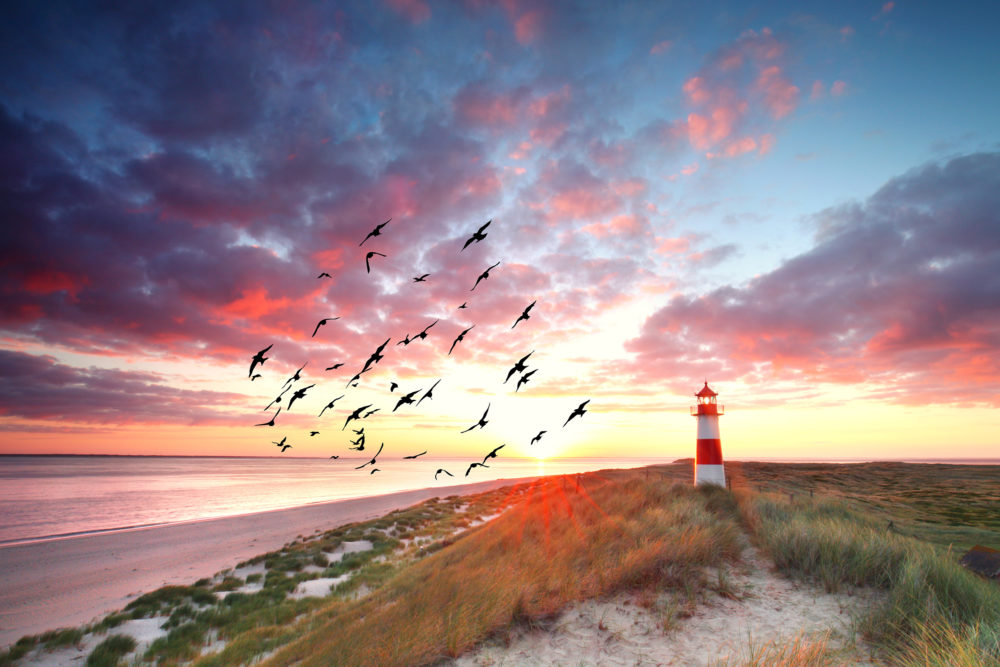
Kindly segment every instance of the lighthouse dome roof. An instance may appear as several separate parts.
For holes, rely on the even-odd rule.
[[[706,379],[704,386],[695,396],[700,398],[717,396],[718,394],[709,388]]]

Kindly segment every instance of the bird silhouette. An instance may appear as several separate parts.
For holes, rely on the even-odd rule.
[[[281,402],[282,396],[292,387],[287,387],[274,399],[265,407],[263,411],[269,410],[272,405],[276,404]]]
[[[467,302],[462,302],[464,303],[457,307],[457,309],[467,309]]]
[[[364,433],[364,427],[361,427],[363,428],[357,430],[353,429],[352,430],[356,435],[360,435]]]
[[[393,411],[394,412],[400,407],[405,404],[410,404],[414,403],[414,396],[423,389],[419,389],[400,397]]]
[[[380,236],[382,228],[386,226],[390,222],[392,218],[391,217],[383,223],[377,225],[363,240],[359,245],[360,248],[369,238]]]
[[[390,384],[390,393],[394,392],[395,389],[398,388],[398,383],[394,382],[396,381],[391,381]]]
[[[290,410],[295,400],[299,399],[304,398],[307,391],[311,388],[315,386],[315,384],[313,384],[302,388],[294,392],[291,397],[288,404],[288,410]]]
[[[502,260],[487,268],[484,272],[479,275],[473,287],[469,290],[472,291],[478,286],[479,282],[483,280],[488,279],[490,271],[501,263]]]
[[[342,430],[353,420],[361,419],[361,413],[368,408],[371,407],[371,404],[367,404],[356,409],[347,417]]]
[[[453,342],[449,350],[448,355],[450,355],[454,349],[458,342],[460,342],[464,340],[465,335],[471,331],[471,329],[475,327],[475,324],[474,324],[460,333]]]
[[[426,449],[425,451],[418,454],[405,456],[403,458],[404,460],[415,459],[427,453]]]
[[[463,246],[462,251],[474,242],[479,242],[485,239],[487,235],[485,232],[486,228],[491,224],[492,220],[491,218],[488,222],[483,225],[467,239]]]
[[[281,452],[284,453],[288,448],[292,448],[292,445],[288,444],[286,444],[281,447]]]
[[[250,378],[252,382],[258,378],[262,377],[263,376],[259,373],[251,375]]]
[[[357,382],[361,377],[361,375],[369,370],[367,367],[353,376],[344,387],[357,386]]]
[[[338,317],[333,317],[321,319],[317,324],[312,335],[313,338],[318,331],[319,327],[323,326],[329,321],[333,321],[339,319],[339,315]]]
[[[344,365],[344,363],[343,362],[340,362],[336,363],[330,367],[325,368],[325,370],[329,371],[330,370],[334,370],[338,369]]]
[[[254,370],[258,364],[262,365],[270,358],[264,356],[273,346],[273,342],[272,344],[261,350],[252,357],[248,377],[252,377]]]
[[[490,467],[483,463],[477,462],[472,462],[469,466],[464,476],[468,476],[472,469],[476,467],[481,467],[488,468]]]
[[[581,403],[569,416],[564,424],[564,428],[572,418],[577,416],[581,417],[587,412],[585,406],[590,402],[590,398],[588,400]]]
[[[413,278],[413,282],[417,283],[422,282],[426,282],[426,278],[432,274],[426,273],[420,276],[416,277]]]
[[[380,471],[381,470],[377,468],[373,468],[369,473],[370,475]]]
[[[518,379],[515,391],[518,392],[521,386],[528,383],[531,377],[536,373],[538,369],[533,369],[525,373]]]
[[[333,459],[339,459],[339,455],[332,455],[328,458]]]
[[[434,476],[435,480],[437,480],[439,474],[443,473],[449,476],[450,477],[455,477],[450,472],[442,468],[437,470]]]
[[[379,411],[380,411],[380,408],[376,408],[371,410],[370,410],[364,414],[362,418],[366,419],[374,414]]]
[[[385,357],[381,353],[390,340],[388,337],[382,344],[378,346],[374,353],[367,360],[361,372],[362,373],[367,371],[374,362],[376,364]]]
[[[317,277],[317,279],[324,278],[322,277],[331,278],[333,277],[328,273],[324,271],[320,273]]]
[[[363,451],[365,444],[365,437],[363,433],[355,440],[350,441],[350,444],[354,447],[348,447],[348,449],[359,451]]]
[[[271,442],[279,447],[280,447],[284,446],[286,442],[288,436],[284,436],[280,442],[276,441]]]
[[[483,458],[483,464],[490,458],[496,458],[497,452],[505,446],[505,444],[503,444],[498,447],[494,449]]]
[[[514,366],[510,369],[505,380],[504,379],[504,384],[511,378],[514,373],[518,372],[522,372],[526,370],[525,361],[533,354],[534,350],[533,350],[516,362]]]
[[[488,406],[486,410],[483,414],[479,421],[463,431],[460,432],[463,434],[472,430],[477,427],[482,428],[488,423],[486,417],[489,411],[491,403]]]
[[[373,251],[369,251],[366,255],[365,262],[366,260],[366,272],[370,274],[370,260],[373,256],[377,256],[386,257],[386,255],[378,252]]]
[[[410,338],[408,334],[406,334],[403,339],[397,342],[397,346],[403,344],[401,345],[407,346],[414,340]]]
[[[432,392],[434,388],[440,383],[441,379],[438,379],[416,403],[417,407],[425,399],[429,398],[433,398]]]
[[[259,424],[255,424],[255,426],[268,426],[273,427],[275,424],[275,419],[277,415],[282,411],[280,406],[277,411],[271,418],[268,422],[263,423]]]
[[[416,334],[414,338],[425,339],[427,338],[429,329],[430,329],[437,324],[439,320],[435,320],[435,321],[428,325],[420,332]]]
[[[521,314],[515,321],[511,328],[515,328],[518,323],[523,320],[528,320],[530,317],[529,312],[534,306],[537,302],[536,300],[526,307]]]
[[[373,456],[371,460],[354,469],[360,469],[368,465],[375,465],[377,456],[380,454],[384,446],[384,441],[380,446],[378,452]]]
[[[530,445],[532,445],[540,441],[542,437],[547,431],[545,430],[541,430],[536,436],[531,439]]]
[[[332,409],[337,401],[344,397],[344,394],[334,399],[329,402],[321,411],[318,416],[321,417],[327,409]]]
[[[310,437],[318,435],[321,432],[317,431],[310,431]]]
[[[301,372],[308,363],[308,360],[303,366],[296,370],[294,374],[283,384],[283,387],[301,379]]]

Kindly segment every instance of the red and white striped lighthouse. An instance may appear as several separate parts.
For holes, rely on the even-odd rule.
[[[697,449],[695,466],[694,485],[711,484],[726,486],[718,418],[724,413],[724,406],[717,404],[717,393],[710,389],[706,380],[703,388],[696,395],[699,404],[691,407],[691,414],[697,417]]]

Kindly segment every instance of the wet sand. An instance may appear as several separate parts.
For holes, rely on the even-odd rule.
[[[88,623],[120,608],[139,595],[166,585],[187,585],[261,554],[280,548],[300,535],[307,536],[353,522],[376,518],[398,508],[407,507],[430,498],[477,493],[533,478],[522,478],[416,490],[358,499],[352,499],[226,518],[87,535],[0,547],[0,647],[6,648],[22,636]]]

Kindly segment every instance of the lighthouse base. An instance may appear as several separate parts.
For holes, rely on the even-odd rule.
[[[695,464],[695,474],[694,485],[712,484],[724,487],[726,484],[723,464]]]

